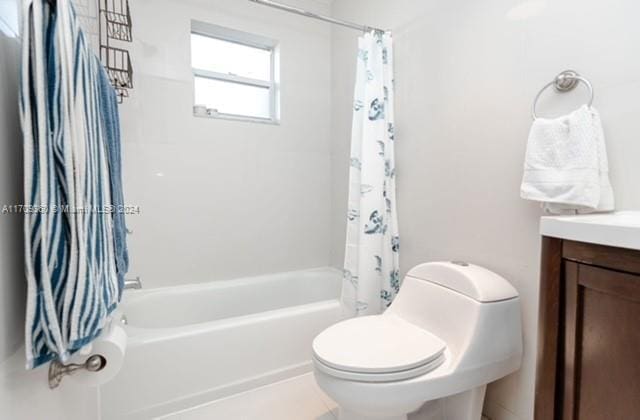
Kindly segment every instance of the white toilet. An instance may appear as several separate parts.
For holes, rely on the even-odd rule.
[[[354,318],[335,324],[318,335],[313,342],[314,372],[317,383],[340,406],[340,420],[480,420],[486,385],[517,370],[521,364],[522,344],[520,305],[518,293],[504,278],[484,268],[460,262],[434,262],[420,265],[409,271],[395,300],[383,315]]]

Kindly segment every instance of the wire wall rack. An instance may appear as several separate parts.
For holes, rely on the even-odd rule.
[[[133,42],[132,31],[132,20],[128,0],[99,0],[99,38],[100,58],[118,95],[119,102],[122,103],[123,99],[129,96],[129,90],[133,89],[133,70],[130,53],[123,43],[129,43]]]
[[[114,0],[104,0],[105,8],[103,9],[105,17],[108,37],[111,39],[129,42],[132,42],[132,36],[131,31],[132,27],[131,22],[131,17],[128,0],[122,0],[118,1]],[[109,9],[109,4],[111,5],[111,9]]]

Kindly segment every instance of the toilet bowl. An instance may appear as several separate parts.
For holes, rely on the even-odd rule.
[[[409,271],[393,304],[381,315],[349,319],[333,325],[318,335],[313,342],[314,375],[318,384],[339,406],[340,420],[480,420],[486,385],[519,369],[522,355],[522,339],[519,296],[515,289],[502,277],[482,267],[458,262],[434,262],[420,265]]]

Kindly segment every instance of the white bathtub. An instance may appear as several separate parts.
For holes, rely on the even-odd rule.
[[[119,310],[127,317],[128,343],[124,366],[116,378],[100,388],[102,420],[150,418],[200,404],[311,370],[311,345],[313,338],[325,328],[340,320],[342,313],[339,301],[341,273],[333,268],[316,269],[202,284],[130,292]]]

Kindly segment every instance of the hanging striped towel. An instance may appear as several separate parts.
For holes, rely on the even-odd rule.
[[[54,359],[67,360],[71,354],[97,337],[108,321],[120,298],[127,262],[123,215],[112,206],[123,203],[120,169],[120,143],[115,93],[108,83],[108,76],[86,40],[69,0],[58,0],[52,3],[42,0],[24,0],[23,5],[23,41],[20,106],[24,139],[25,242],[26,272],[28,288],[25,332],[27,368],[32,368]]]

